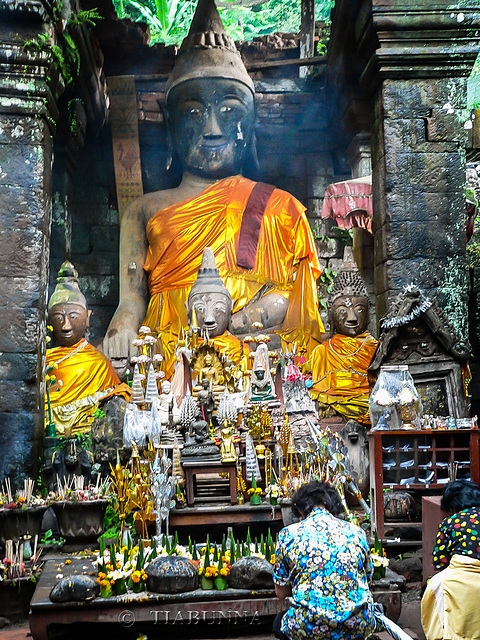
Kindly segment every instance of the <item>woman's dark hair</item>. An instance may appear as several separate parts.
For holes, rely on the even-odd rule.
[[[342,510],[342,506],[340,498],[335,488],[328,483],[316,481],[313,481],[301,486],[292,498],[292,512],[295,517],[307,516],[315,507],[322,506],[329,511],[332,515],[336,516],[340,514]]]
[[[471,481],[463,480],[451,482],[446,486],[442,497],[440,506],[443,511],[448,513],[451,512],[456,513],[473,506],[480,506],[480,487]]]

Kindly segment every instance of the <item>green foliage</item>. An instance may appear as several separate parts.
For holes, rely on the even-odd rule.
[[[39,542],[43,545],[50,545],[61,546],[65,543],[65,539],[61,537],[55,538],[52,530],[50,529],[45,532],[45,533],[43,537]]]
[[[121,522],[118,513],[112,504],[108,504],[107,507],[104,519],[104,533],[98,539],[106,539],[119,538],[121,533]],[[125,522],[126,526],[133,527],[133,512],[127,515]]]
[[[301,0],[264,0],[253,6],[242,6],[235,0],[223,0],[218,3],[219,12],[228,35],[235,40],[250,40],[255,37],[277,32],[298,32],[300,24],[300,12]],[[162,42],[166,44],[180,44],[187,34],[196,6],[196,0],[112,0],[120,18],[130,18],[135,21],[142,21],[148,24],[151,36],[151,44]],[[329,21],[330,12],[335,0],[317,0],[315,12],[317,20]]]

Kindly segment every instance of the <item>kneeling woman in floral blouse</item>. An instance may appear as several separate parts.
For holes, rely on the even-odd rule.
[[[281,619],[274,626],[275,635],[282,640],[324,639],[362,640],[373,632],[374,624],[373,601],[369,586],[373,570],[368,543],[364,532],[357,526],[335,517],[341,512],[341,502],[335,489],[328,484],[315,481],[302,486],[295,495],[292,502],[292,512],[303,520],[285,528],[280,532],[276,548],[276,561],[274,573],[275,591],[280,600],[288,599],[289,607]]]

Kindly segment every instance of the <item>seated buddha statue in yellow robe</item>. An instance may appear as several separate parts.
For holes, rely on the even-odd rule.
[[[45,399],[45,409],[46,423],[50,422],[48,403],[50,404],[51,420],[55,424],[56,435],[81,433],[89,430],[94,419],[94,414],[101,401],[112,395],[119,395],[128,400],[131,388],[121,383],[112,365],[107,357],[90,344],[85,337],[91,314],[87,307],[86,300],[79,288],[78,275],[71,262],[64,262],[58,274],[57,284],[48,304],[48,320],[53,330],[53,338],[56,346],[47,350],[46,356],[47,372],[47,382],[54,376],[55,382],[49,386],[49,392]]]
[[[186,303],[207,246],[212,248],[220,275],[233,300],[229,331],[240,336],[253,332],[252,323],[261,322],[265,332],[279,332],[284,341],[297,343],[309,352],[321,339],[323,328],[318,311],[316,280],[321,272],[312,233],[302,204],[287,192],[240,176],[242,167],[253,164],[251,152],[255,119],[254,86],[232,41],[226,34],[213,0],[200,0],[188,35],[183,43],[166,87],[165,112],[171,144],[184,171],[179,187],[144,195],[131,203],[122,216],[120,227],[120,301],[103,341],[103,351],[113,359],[125,359],[132,354],[131,344],[141,323],[148,325],[159,337],[158,349],[165,355],[167,376],[173,369],[175,343],[182,327],[187,325]]]
[[[314,349],[306,366],[312,373],[311,395],[318,403],[320,415],[326,416],[338,414],[348,420],[353,419],[364,424],[369,424],[368,408],[369,390],[367,371],[378,342],[367,330],[369,318],[369,302],[366,288],[359,274],[350,250],[346,250],[343,263],[334,281],[328,302],[329,306],[329,318],[333,335]]]

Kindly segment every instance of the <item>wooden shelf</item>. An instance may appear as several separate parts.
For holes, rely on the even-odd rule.
[[[411,523],[385,523],[384,514],[384,489],[415,492],[421,495],[438,494],[442,493],[448,477],[449,463],[458,462],[457,478],[469,478],[478,485],[479,479],[479,429],[429,430],[420,430],[373,431],[369,433],[370,447],[370,492],[372,512],[372,531],[376,529],[379,538],[383,538],[386,525],[399,527]],[[421,478],[429,478],[429,482],[419,482]]]

